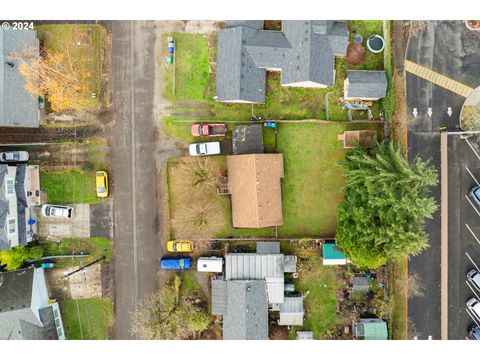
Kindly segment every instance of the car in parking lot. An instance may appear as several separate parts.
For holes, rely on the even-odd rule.
[[[189,154],[192,156],[198,156],[217,155],[221,153],[220,144],[220,142],[205,142],[203,143],[196,143],[190,144],[189,149]]]
[[[475,325],[473,325],[469,330],[469,334],[472,339],[476,340],[480,340],[480,327]]]
[[[466,304],[467,308],[476,316],[476,318],[480,320],[480,303],[476,298],[472,298],[468,300]]]
[[[108,197],[108,175],[106,171],[97,171],[96,174],[96,189],[97,197],[104,198]]]
[[[471,270],[467,272],[467,278],[468,282],[472,285],[474,289],[480,292],[480,273],[475,269],[471,269]]]
[[[168,257],[163,257],[160,261],[160,265],[161,269],[172,270],[187,270],[191,268],[191,258],[189,257],[174,258]]]
[[[479,206],[480,206],[480,186],[474,186],[470,189],[469,194],[469,195],[475,203]]]
[[[0,155],[0,162],[3,163],[25,162],[29,160],[29,153],[26,151],[9,151],[7,152],[1,152]]]
[[[59,218],[72,219],[74,215],[74,208],[70,206],[44,204],[43,206],[42,204],[41,212],[43,216],[48,217]]]
[[[172,240],[167,242],[167,250],[170,252],[189,252],[193,251],[193,242],[188,240]]]

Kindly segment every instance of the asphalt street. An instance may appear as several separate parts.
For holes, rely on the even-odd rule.
[[[115,118],[113,130],[108,134],[112,155],[113,183],[115,198],[113,211],[114,217],[115,311],[115,339],[131,339],[130,327],[132,314],[140,300],[157,289],[157,278],[158,260],[161,250],[157,237],[158,219],[158,207],[156,199],[156,127],[153,114],[155,67],[154,49],[155,39],[153,22],[147,21],[112,21],[112,75]]]
[[[424,31],[409,39],[406,58],[416,63],[474,88],[480,84],[480,48],[478,44],[478,37],[467,30],[462,21],[432,21]],[[413,75],[407,73],[406,79],[407,97],[407,109],[409,117],[408,144],[408,155],[410,160],[418,156],[425,160],[430,160],[440,173],[440,142],[439,129],[444,127],[449,131],[459,131],[458,121],[460,110],[465,98]],[[440,211],[426,224],[431,247],[419,255],[411,258],[408,271],[418,273],[425,288],[424,296],[410,299],[408,305],[409,317],[413,324],[412,328],[420,340],[430,337],[440,340]],[[458,304],[463,301],[456,288],[459,276],[464,277],[464,260],[459,255],[464,247],[457,230],[460,220],[450,219],[450,214],[454,217],[460,211],[452,201],[460,195],[451,193],[449,197],[449,292],[449,338],[466,338],[463,322],[458,314]],[[464,156],[465,146],[451,144],[454,140],[449,140],[449,160],[455,162]],[[449,178],[449,189],[460,191],[464,191],[464,186],[460,185],[463,178],[452,174]],[[440,204],[440,186],[432,190],[432,194]],[[449,174],[459,165],[451,163]],[[413,115],[414,109],[418,112],[417,117]],[[468,157],[468,161],[476,161]],[[480,224],[480,217],[476,222]]]

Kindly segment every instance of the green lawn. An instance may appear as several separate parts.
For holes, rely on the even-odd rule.
[[[113,309],[113,302],[109,297],[78,300],[78,308],[76,300],[67,300],[60,302],[60,306],[67,340],[107,340],[113,338],[112,329],[114,320]]]
[[[109,239],[98,237],[96,238],[70,238],[62,239],[59,243],[51,241],[43,241],[39,244],[44,248],[45,252],[44,256],[67,255],[78,254],[82,253],[89,254],[90,256],[81,260],[84,263],[98,259],[105,254],[106,257],[104,261],[110,262],[111,254],[111,248]],[[57,266],[68,266],[74,264],[78,264],[80,260],[64,259],[55,261]]]
[[[389,319],[389,329],[390,337],[394,340],[406,340],[407,335],[406,330],[406,309],[407,305],[406,292],[406,288],[407,264],[405,259],[395,261],[391,264],[390,273],[390,286],[391,292],[390,296],[392,296],[394,300],[394,304],[391,316]]]
[[[188,293],[189,292],[196,290],[200,290],[200,287],[197,281],[194,271],[183,271],[181,274],[182,281],[181,286],[181,290]]]
[[[48,203],[59,204],[88,203],[96,203],[101,200],[96,196],[95,171],[84,172],[79,170],[70,170],[68,171],[40,171],[40,181],[42,190],[47,190]]]
[[[200,100],[204,99],[205,89],[208,83],[209,75],[209,61],[208,40],[201,35],[185,34],[174,33],[173,35],[176,41],[175,56],[175,96],[172,92],[173,76],[173,64],[168,65],[170,70],[166,72],[166,81],[165,94],[168,98],[180,100]]]
[[[306,123],[304,124],[280,124],[278,130],[278,142],[277,151],[284,154],[284,164],[285,176],[282,182],[283,208],[283,226],[279,227],[279,235],[283,237],[322,236],[330,236],[335,234],[337,223],[337,208],[343,197],[344,174],[337,162],[344,158],[345,152],[336,136],[346,130],[365,129],[375,129],[375,125],[345,123],[331,124],[322,124]]]
[[[40,25],[35,27],[39,38],[44,47],[51,53],[64,53],[67,48],[72,57],[72,61],[75,68],[86,67],[88,72],[89,91],[85,94],[84,109],[96,109],[99,105],[99,101],[102,95],[102,81],[105,40],[107,33],[103,26],[92,24],[80,24],[76,25],[72,24],[58,24],[54,25]],[[92,92],[98,94],[94,99],[91,95]]]
[[[354,35],[361,34],[363,38],[363,44],[362,44],[365,48],[365,55],[364,59],[362,63],[357,65],[349,65],[349,68],[353,69],[362,70],[383,70],[384,68],[383,61],[384,63],[384,56],[383,52],[376,54],[372,53],[367,49],[366,42],[369,36],[373,34],[379,35],[383,36],[382,20],[349,20],[350,41],[353,42]],[[386,47],[389,45],[386,43]]]

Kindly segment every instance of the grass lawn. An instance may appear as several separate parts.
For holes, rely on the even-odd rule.
[[[84,264],[89,261],[92,261],[98,259],[104,254],[107,258],[103,261],[110,262],[111,254],[111,248],[109,240],[110,239],[97,237],[98,238],[69,238],[61,240],[59,243],[51,241],[44,241],[39,244],[45,248],[45,256],[66,255],[79,254],[82,252],[91,255],[87,258],[83,258],[82,260]],[[57,266],[69,266],[73,264],[78,264],[80,260],[76,259],[63,259],[55,261]]]
[[[107,32],[102,26],[93,24],[80,24],[76,25],[70,24],[60,24],[58,25],[40,25],[35,27],[39,38],[44,47],[51,53],[55,54],[65,52],[66,47],[71,50],[72,60],[75,68],[86,67],[88,72],[88,92],[85,93],[84,102],[85,109],[95,109],[99,106],[99,102],[102,95],[102,68],[104,53],[105,40]],[[98,94],[94,99],[91,95],[92,92]]]
[[[336,271],[334,266],[323,266],[321,258],[318,251],[307,250],[295,243],[285,241],[281,243],[282,252],[296,254],[298,258],[297,267],[298,277],[295,281],[295,290],[304,293],[305,297],[304,305],[306,318],[302,327],[295,326],[290,330],[289,338],[296,339],[296,330],[303,329],[313,330],[315,339],[321,338],[326,330],[337,324],[336,305],[336,293],[337,285]]]
[[[182,271],[181,274],[182,281],[181,286],[181,290],[188,293],[189,292],[196,290],[200,290],[200,287],[195,276],[195,275],[194,271]]]
[[[107,340],[113,338],[112,329],[114,321],[113,308],[113,302],[109,297],[78,300],[78,309],[76,300],[67,300],[60,302],[60,306],[67,340]],[[80,312],[80,318],[78,315]]]
[[[48,195],[48,202],[55,204],[91,203],[96,203],[101,201],[96,195],[95,172],[93,171],[84,172],[79,170],[59,171],[44,171],[40,170],[40,181],[42,190],[46,190]]]
[[[350,42],[353,42],[353,39],[356,34],[361,34],[363,38],[363,44],[365,48],[365,55],[364,59],[362,63],[357,65],[349,65],[349,68],[353,69],[362,70],[384,70],[384,56],[383,52],[376,54],[372,53],[367,49],[366,42],[369,36],[373,34],[379,35],[383,36],[382,20],[350,20],[349,23],[350,38]],[[386,45],[387,48],[387,42]]]
[[[173,71],[166,71],[166,81],[165,94],[169,99],[200,100],[204,99],[205,93],[205,89],[208,83],[209,75],[209,61],[208,40],[201,35],[185,34],[176,33],[171,36],[174,36],[176,42],[175,57],[176,62],[175,67],[175,95],[172,94],[173,75]],[[168,65],[169,69],[173,70],[173,65]]]
[[[307,123],[303,124],[280,124],[278,130],[278,140],[277,151],[284,154],[284,164],[285,176],[282,182],[283,210],[283,226],[279,227],[279,236],[285,237],[320,236],[335,235],[337,223],[337,208],[343,197],[344,174],[337,162],[343,159],[346,151],[337,139],[337,135],[346,130],[367,129],[375,129],[375,125],[345,123],[331,124],[320,124]]]

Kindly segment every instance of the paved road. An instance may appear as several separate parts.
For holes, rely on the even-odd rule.
[[[407,73],[406,79],[407,93],[407,109],[410,120],[408,136],[409,149],[408,153],[410,160],[419,155],[422,159],[431,159],[431,163],[439,170],[440,160],[440,142],[438,128],[445,126],[450,131],[458,131],[458,117],[465,98],[415,76]],[[407,59],[458,81],[471,87],[476,87],[479,83],[478,73],[480,72],[480,50],[474,36],[466,29],[461,21],[434,21],[429,23],[427,29],[416,37],[410,37],[407,52]],[[427,226],[431,247],[422,254],[411,259],[409,270],[419,274],[425,287],[425,296],[409,299],[409,316],[420,339],[426,339],[429,335],[436,339],[440,339],[440,215],[438,211],[432,220],[428,221]],[[456,278],[454,274],[463,273],[463,265],[455,255],[451,255],[449,259],[449,285],[450,291]],[[458,237],[450,237],[449,242],[449,254],[456,254],[461,247]],[[460,338],[465,332],[452,322],[449,328],[449,338]],[[460,187],[456,177],[449,177],[449,188]],[[432,195],[440,201],[440,186],[432,191]],[[456,310],[449,308],[449,320],[458,316]],[[454,158],[459,150],[455,147],[449,155],[450,159]],[[452,298],[459,295],[453,290],[449,292],[449,303]],[[411,114],[415,107],[420,114],[415,119]],[[454,207],[449,209],[450,215],[459,211]],[[427,116],[428,108],[432,109],[432,117]],[[453,231],[456,225],[450,224],[449,233]],[[447,107],[451,107],[452,115],[447,114]]]
[[[115,125],[109,136],[112,156],[114,203],[114,255],[115,277],[115,339],[128,339],[133,338],[129,332],[131,315],[139,301],[146,295],[156,290],[157,282],[158,257],[161,251],[157,237],[157,220],[158,208],[156,198],[156,128],[153,115],[154,78],[154,50],[155,40],[153,23],[148,21],[113,21],[112,26],[112,65],[113,95],[115,115]]]

